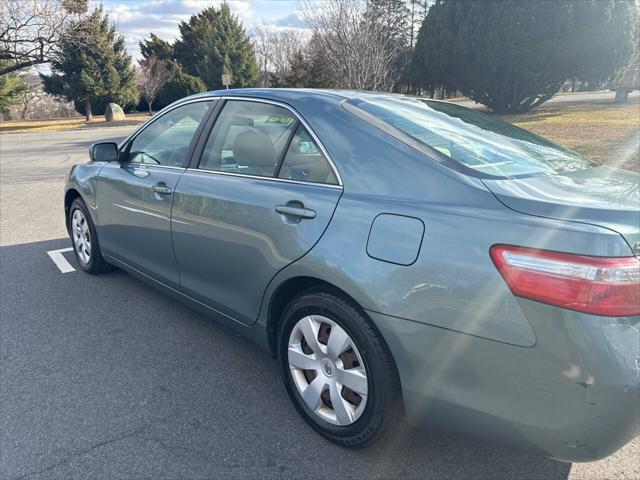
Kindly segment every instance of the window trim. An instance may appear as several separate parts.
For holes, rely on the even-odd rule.
[[[199,141],[193,153],[193,158],[186,171],[194,171],[215,174],[243,177],[296,184],[312,185],[343,189],[344,188],[341,176],[335,164],[316,134],[300,114],[290,106],[281,102],[263,98],[236,96],[222,96],[218,97],[220,101],[211,116],[206,122],[212,124],[207,126],[205,135],[201,132]],[[298,125],[304,126],[318,146],[328,162],[335,176],[338,183],[334,184],[323,183],[285,179],[279,178],[275,176],[260,176],[241,173],[212,170],[207,170],[199,168],[201,162],[205,144],[215,125],[224,106],[228,100],[241,101],[269,104],[284,108],[290,112],[297,119]],[[276,170],[278,172],[287,150],[286,148],[284,155],[280,161]]]
[[[295,180],[272,177],[262,176],[240,173],[211,170],[207,170],[198,168],[189,167],[185,170],[188,172],[217,175],[233,176],[243,178],[249,178],[259,180],[263,180],[275,182],[280,182],[294,184],[329,188],[343,190],[343,186],[342,185]]]
[[[278,161],[275,171],[273,175],[274,178],[279,178],[280,173],[293,139],[301,125],[301,122],[298,120],[296,120],[294,127],[290,133],[289,131],[289,135],[285,143],[284,148]]]
[[[188,154],[182,166],[146,164],[141,163],[136,165],[147,167],[184,170],[187,169],[190,163],[199,139],[212,114],[217,111],[217,108],[220,104],[219,97],[203,97],[169,105],[145,122],[136,130],[121,142],[118,151],[125,154],[126,161],[119,162],[123,164],[132,164],[129,160],[129,154],[130,148],[136,137],[158,120],[178,108],[191,104],[205,102],[211,102],[212,106],[205,114],[194,133],[189,145]]]

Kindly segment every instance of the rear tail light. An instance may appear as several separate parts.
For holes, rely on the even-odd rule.
[[[514,295],[573,310],[604,316],[628,316],[640,314],[640,260],[635,257],[593,257],[504,245],[494,245],[490,250],[491,258]]]

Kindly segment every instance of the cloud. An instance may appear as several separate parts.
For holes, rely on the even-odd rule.
[[[295,12],[280,18],[274,21],[274,25],[279,27],[302,28],[307,28],[306,23],[300,12]]]
[[[179,33],[178,25],[183,21],[188,21],[190,17],[211,6],[219,8],[224,0],[92,0],[92,7],[103,5],[110,18],[116,25],[120,33],[124,35],[127,49],[136,60],[140,57],[139,42],[148,37],[152,32],[167,41],[174,41]],[[264,23],[271,25],[277,30],[307,30],[300,12],[295,8],[299,6],[297,0],[266,0],[262,1],[240,0],[227,0],[230,9],[244,24],[249,35],[256,25]]]

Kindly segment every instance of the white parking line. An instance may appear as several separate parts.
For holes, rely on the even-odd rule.
[[[62,254],[73,250],[73,247],[68,248],[59,249],[57,250],[47,251],[47,253],[52,260],[63,274],[75,271],[75,269],[66,259]]]

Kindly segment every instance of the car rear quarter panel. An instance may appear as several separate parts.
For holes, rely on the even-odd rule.
[[[266,299],[283,282],[296,276],[307,276],[319,278],[347,292],[367,310],[520,346],[533,346],[536,341],[535,335],[520,306],[491,261],[489,250],[492,245],[500,243],[589,255],[626,256],[631,254],[629,247],[620,234],[592,225],[540,218],[515,212],[502,205],[480,180],[460,174],[430,160],[406,145],[340,109],[333,109],[319,115],[311,115],[313,128],[319,131],[344,180],[344,191],[330,225],[318,243],[307,255],[285,269],[271,282]],[[396,236],[388,235],[377,239],[375,256],[368,254],[367,247],[374,220],[383,214],[411,217],[423,223],[424,232],[416,261],[407,265],[381,260],[379,252],[388,249],[390,258],[408,242],[415,242],[415,232],[398,231]]]
[[[277,284],[294,276],[318,277],[346,291],[367,310],[520,346],[533,346],[536,341],[534,333],[521,308],[490,259],[489,248],[496,243],[502,243],[593,255],[629,255],[628,247],[622,238],[613,232],[588,225],[546,220],[517,214],[499,205],[493,208],[425,203],[397,204],[373,197],[345,194],[341,199],[333,219],[323,237],[310,253],[283,271],[272,284]],[[401,265],[379,260],[368,255],[366,247],[372,223],[379,213],[392,213],[417,218],[424,222],[425,232],[417,260],[410,265]],[[399,231],[387,248],[394,249],[404,241],[403,232]]]

